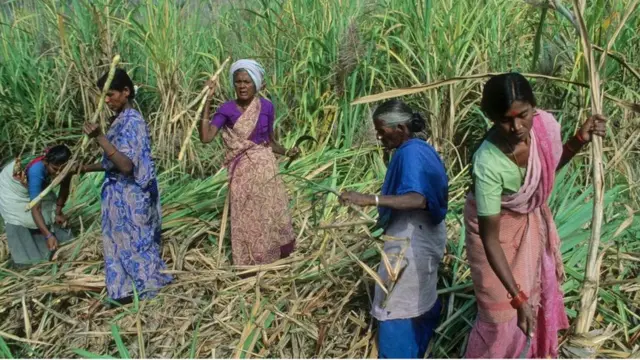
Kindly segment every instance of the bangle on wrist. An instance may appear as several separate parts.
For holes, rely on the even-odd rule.
[[[582,136],[579,131],[575,135],[575,137],[580,143],[581,144],[583,145],[587,143],[587,142]]]
[[[375,195],[375,203],[376,207],[379,207],[379,196],[377,195]]]
[[[515,309],[519,309],[522,305],[528,301],[528,297],[526,295],[523,291],[520,291],[511,301],[511,306]]]
[[[45,236],[45,240],[48,240],[54,237],[54,234],[51,232],[49,232],[49,234]]]
[[[118,150],[114,148],[113,152],[109,153],[106,154],[107,158],[111,158],[117,151]]]
[[[513,297],[510,302],[510,305],[515,309],[519,309],[522,305],[528,301],[528,298],[526,294],[521,290],[520,291],[520,286],[518,283],[517,287],[518,291],[517,295]],[[511,294],[508,294],[508,298],[512,297]]]

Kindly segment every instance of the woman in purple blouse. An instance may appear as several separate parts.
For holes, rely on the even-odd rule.
[[[210,119],[210,103],[214,92],[213,84],[209,84],[210,89],[199,129],[200,139],[203,143],[210,143],[220,131],[227,151],[224,165],[228,168],[231,223],[231,234],[233,261],[235,265],[252,265],[267,264],[288,256],[293,251],[295,243],[295,235],[288,210],[288,198],[284,185],[278,176],[278,167],[274,153],[285,156],[295,156],[300,151],[295,148],[287,150],[275,140],[273,131],[275,112],[273,104],[268,100],[257,95],[262,88],[264,71],[261,65],[253,60],[244,59],[232,64],[230,76],[237,98],[221,105]]]
[[[274,117],[275,117],[274,106],[270,100],[260,97],[258,97],[261,106],[261,110],[255,127],[249,138],[249,140],[256,144],[269,144],[273,135]],[[243,113],[235,100],[231,100],[222,104],[215,113],[209,124],[218,129],[225,127],[233,127]],[[285,155],[285,150],[280,145],[278,149],[273,149],[274,152],[280,155]]]

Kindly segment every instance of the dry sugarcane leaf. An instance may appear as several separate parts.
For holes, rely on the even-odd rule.
[[[627,211],[628,217],[621,224],[613,235],[612,238],[616,238],[617,237],[624,231],[632,225],[634,221],[634,211],[631,207],[626,204],[624,204],[625,207]]]

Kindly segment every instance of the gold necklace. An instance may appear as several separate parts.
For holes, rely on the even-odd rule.
[[[520,174],[521,183],[524,182],[524,175],[520,166],[519,163],[518,159],[515,153],[515,149],[507,139],[507,145],[508,145],[511,152],[511,154],[515,162],[516,166],[518,170],[519,176]]]

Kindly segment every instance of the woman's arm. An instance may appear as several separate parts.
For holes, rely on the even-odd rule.
[[[210,116],[211,100],[215,90],[214,83],[208,80],[207,85],[209,89],[206,100],[200,125],[198,128],[200,141],[204,143],[210,143],[216,136],[218,132],[218,128],[210,124]]]
[[[422,210],[427,209],[427,203],[425,197],[418,193],[413,192],[395,196],[387,195],[378,195],[378,206],[389,208],[396,210]],[[360,206],[376,206],[376,195],[367,195],[354,192],[345,192],[340,197],[340,201],[344,203],[349,203]]]
[[[70,176],[65,178],[62,182],[60,186],[60,191],[58,197],[58,199],[56,205],[56,215],[62,215],[62,210],[64,207],[68,199],[70,192],[70,188],[71,178]]]
[[[95,164],[83,165],[82,164],[81,171],[79,172],[83,173],[96,172],[101,172],[105,171],[101,163],[93,163]]]
[[[133,162],[127,156],[122,153],[112,144],[108,140],[105,135],[99,135],[96,139],[108,158],[112,162],[119,172],[127,176],[132,175],[133,171]]]
[[[62,226],[66,226],[67,220],[66,216],[63,212],[63,209],[68,199],[70,192],[70,185],[72,176],[71,174],[62,181],[61,185],[60,190],[56,204],[55,219],[56,224]]]
[[[86,123],[84,126],[84,133],[90,138],[95,138],[102,149],[111,162],[112,162],[117,170],[121,173],[128,176],[133,173],[133,162],[126,155],[121,152],[112,144],[109,141],[102,133],[99,124],[94,124]]]
[[[269,134],[270,145],[274,153],[279,155],[284,156],[288,155],[287,151],[288,150],[276,141],[273,135],[273,133]]]
[[[564,144],[561,158],[556,170],[557,171],[566,165],[582,148],[586,144],[592,141],[594,135],[605,137],[606,133],[606,118],[601,115],[597,114],[587,119],[587,120],[578,131],[575,136],[570,139]]]
[[[31,208],[31,214],[37,227],[47,240],[47,247],[51,250],[55,250],[57,247],[57,240],[52,232],[48,228],[43,217],[41,209],[41,203],[38,203],[37,205]]]
[[[564,144],[561,158],[556,170],[557,171],[559,170],[572,160],[575,155],[581,150],[585,143],[584,143],[575,136],[571,138]]]
[[[482,241],[489,265],[503,285],[512,297],[516,297],[520,291],[499,241],[500,225],[500,214],[488,216],[478,216],[479,229],[480,237]],[[525,301],[517,310],[518,316],[518,325],[523,332],[528,336],[532,336],[535,326],[535,322],[531,306]]]
[[[512,296],[516,296],[519,290],[499,241],[500,218],[500,214],[489,216],[478,216],[480,237],[482,241],[489,264],[495,273],[507,290]]]
[[[217,134],[219,129],[217,127],[210,124],[210,115],[211,99],[212,98],[208,97],[205,104],[200,126],[199,127],[199,137],[201,142],[206,143],[210,143],[215,138]]]
[[[379,206],[385,207],[397,210],[427,210],[427,203],[425,197],[418,193],[407,193],[407,194],[396,196],[379,196]]]

